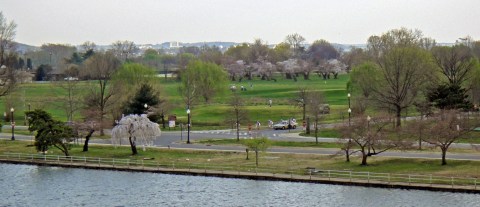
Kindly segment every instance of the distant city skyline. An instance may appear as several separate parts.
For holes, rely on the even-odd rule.
[[[0,0],[0,10],[8,20],[13,20],[18,24],[16,42],[37,46],[47,43],[56,43],[77,45],[89,40],[99,45],[108,45],[117,40],[128,40],[140,44],[154,44],[173,41],[190,43],[219,41],[228,42],[253,42],[254,38],[259,38],[271,44],[282,42],[287,35],[297,33],[305,37],[307,43],[317,40],[324,39],[332,43],[349,44],[364,44],[370,35],[380,35],[389,30],[403,27],[421,30],[426,37],[430,37],[441,43],[446,42],[453,42],[468,35],[476,40],[480,39],[480,28],[475,25],[480,5],[480,1],[470,0],[426,0],[422,1],[408,0],[399,1],[387,0],[366,0],[362,1],[350,0],[330,1],[318,0],[263,0],[258,1],[252,0],[235,1],[231,0],[200,0],[196,1],[178,0],[174,1],[158,0],[105,0],[97,1],[47,0],[43,1],[29,0]]]

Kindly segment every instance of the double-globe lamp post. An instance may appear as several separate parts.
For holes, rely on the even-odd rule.
[[[190,112],[191,112],[189,108],[187,108],[187,112],[186,110],[188,119],[187,122],[187,144],[190,144],[190,129],[191,125],[190,121],[191,123]]]
[[[12,135],[11,140],[15,140],[14,133],[15,122],[14,121],[14,110],[13,106],[10,110],[11,114],[11,125],[12,129],[11,132],[12,130]]]

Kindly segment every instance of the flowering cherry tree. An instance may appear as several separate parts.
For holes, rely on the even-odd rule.
[[[112,130],[112,143],[116,146],[120,143],[122,139],[128,139],[132,150],[132,155],[138,154],[136,147],[137,142],[143,146],[143,150],[145,150],[145,146],[151,146],[156,138],[161,135],[161,131],[158,124],[150,121],[145,114],[140,115],[129,115],[122,118],[118,123]]]

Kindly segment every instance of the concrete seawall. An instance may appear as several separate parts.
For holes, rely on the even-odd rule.
[[[337,178],[328,178],[309,175],[264,173],[216,170],[198,169],[177,169],[158,167],[130,166],[121,166],[87,163],[75,163],[35,160],[18,160],[1,158],[0,163],[21,164],[25,164],[43,166],[48,166],[72,168],[78,168],[100,170],[106,170],[155,173],[172,174],[199,176],[206,176],[241,179],[263,180],[278,181],[311,183],[328,184],[373,187],[388,188],[409,189],[435,191],[469,193],[479,194],[480,190],[476,186],[468,186],[433,184],[407,183],[403,182],[390,182],[359,179]]]

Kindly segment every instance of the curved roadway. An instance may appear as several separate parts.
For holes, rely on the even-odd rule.
[[[187,132],[173,131],[163,130],[161,136],[156,139],[154,143],[155,147],[173,148],[180,149],[207,150],[236,151],[245,152],[245,146],[218,145],[200,144],[194,142],[205,139],[226,139],[224,138],[236,139],[236,134],[234,130],[217,130],[195,131],[190,131],[190,141],[195,144],[186,144],[187,138]],[[316,139],[309,137],[302,137],[298,135],[301,130],[280,130],[264,129],[262,130],[253,130],[251,134],[245,131],[241,131],[240,138],[243,139],[254,137],[266,136],[270,139],[275,140],[304,142],[311,142]],[[339,149],[327,148],[312,148],[290,147],[270,147],[267,152],[276,153],[287,153],[310,154],[332,155],[338,153]],[[417,158],[440,159],[440,152],[423,152],[401,151],[387,151],[375,156],[395,157],[402,158]],[[468,160],[480,160],[480,153],[447,153],[447,159]],[[21,140],[33,140],[33,136],[15,134],[15,138]],[[111,144],[110,140],[93,139],[90,143],[107,144]],[[471,144],[454,144],[451,148],[472,148]],[[319,142],[336,142],[337,138],[319,138]],[[0,139],[11,139],[11,134],[7,133],[0,133]]]

